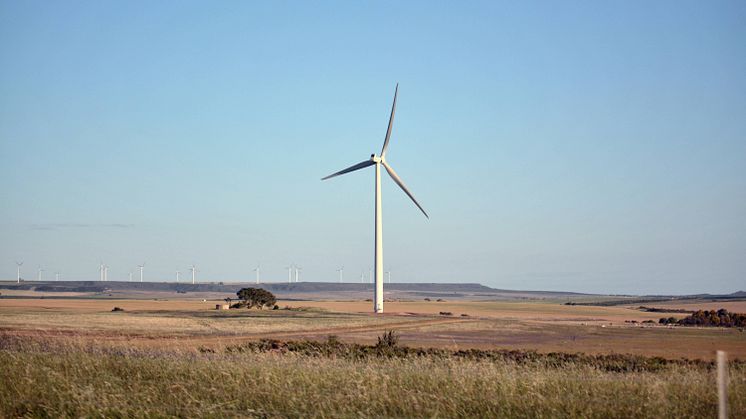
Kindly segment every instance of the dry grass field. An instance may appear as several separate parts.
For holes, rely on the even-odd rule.
[[[712,370],[707,364],[662,365],[652,369],[617,370],[611,364],[585,359],[572,360],[556,365],[546,360],[477,359],[431,356],[404,357],[376,355],[363,359],[325,355],[265,352],[218,352],[196,353],[178,348],[156,351],[104,349],[69,340],[61,343],[8,342],[0,339],[0,362],[4,366],[0,375],[0,417],[250,417],[273,418],[295,417],[342,418],[414,417],[513,418],[557,417],[619,418],[641,417],[646,418],[715,417],[717,401]],[[742,364],[731,366],[730,406],[733,417],[742,417],[746,410],[746,372]]]
[[[547,352],[557,351],[596,354],[623,353],[671,358],[712,359],[715,350],[726,350],[734,357],[746,360],[746,333],[736,329],[671,327],[640,324],[646,320],[656,321],[665,314],[643,312],[631,307],[570,306],[543,302],[485,302],[463,301],[429,302],[391,302],[386,305],[388,313],[382,316],[370,315],[370,301],[282,301],[278,304],[294,310],[243,310],[215,311],[214,306],[221,301],[169,300],[22,299],[0,299],[0,335],[74,337],[135,346],[157,346],[166,341],[192,347],[213,346],[263,338],[284,339],[323,339],[332,334],[347,342],[371,343],[386,330],[398,330],[403,344],[411,346],[444,348],[525,349]],[[110,312],[114,306],[123,307],[125,312]],[[452,312],[446,317],[439,312]]]
[[[0,298],[0,417],[156,417],[712,417],[717,406],[712,361],[715,349],[727,350],[732,358],[746,359],[746,333],[736,329],[668,327],[625,322],[656,320],[663,314],[642,312],[633,307],[572,306],[547,302],[416,301],[387,303],[387,315],[370,315],[370,301],[279,301],[280,310],[214,310],[221,301],[129,299]],[[731,364],[730,411],[738,417],[746,413],[746,370],[742,361]],[[387,330],[397,331],[405,356],[374,348],[379,337]],[[264,345],[265,339],[298,343],[301,352],[287,352]],[[318,350],[304,342],[331,342],[329,335],[340,343]],[[354,351],[373,354],[361,359]],[[124,312],[111,312],[114,306],[124,308]],[[465,358],[458,353],[477,355]]]

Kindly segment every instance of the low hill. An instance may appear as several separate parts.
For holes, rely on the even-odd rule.
[[[95,298],[171,298],[175,296],[182,298],[218,298],[233,297],[241,287],[258,287],[268,290],[281,299],[292,300],[358,300],[372,298],[374,285],[369,283],[304,282],[294,283],[278,283],[218,282],[193,284],[168,282],[72,281],[32,281],[19,283],[8,281],[0,283],[1,298],[27,296]],[[742,291],[721,295],[702,294],[692,295],[653,295],[649,296],[619,295],[613,296],[551,291],[530,291],[497,289],[474,283],[387,283],[384,287],[386,299],[419,300],[426,298],[434,299],[469,300],[552,300],[581,305],[600,305],[605,306],[648,303],[677,300],[693,300],[732,301],[746,299],[746,292]]]
[[[239,289],[245,287],[257,287],[265,289],[282,299],[360,299],[371,298],[374,287],[371,283],[340,283],[318,282],[280,283],[200,283],[196,284],[164,282],[70,281],[45,281],[43,282],[23,282],[19,284],[12,282],[0,282],[0,289],[11,290],[15,292],[5,294],[16,295],[44,293],[48,297],[54,297],[54,293],[79,293],[81,297],[103,296],[120,297],[163,297],[176,294],[185,297],[225,297],[234,296]],[[391,283],[385,285],[386,299],[420,299],[427,298],[488,300],[501,299],[544,299],[588,296],[585,294],[558,292],[501,290],[474,283]]]

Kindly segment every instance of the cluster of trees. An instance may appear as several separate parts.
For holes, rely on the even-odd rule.
[[[265,307],[276,307],[276,297],[269,291],[259,288],[241,288],[237,293],[238,298],[241,302],[233,306],[237,308],[244,306],[250,309],[255,307],[262,309]]]
[[[712,310],[708,311],[700,310],[693,313],[689,316],[679,320],[673,317],[665,318],[661,318],[658,323],[663,324],[693,325],[702,326],[737,327],[746,327],[746,314],[729,312],[725,309],[720,309],[716,311]]]

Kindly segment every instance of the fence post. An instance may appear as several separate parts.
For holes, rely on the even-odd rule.
[[[717,374],[718,396],[718,419],[727,419],[727,399],[728,395],[727,390],[727,363],[726,352],[717,350]]]

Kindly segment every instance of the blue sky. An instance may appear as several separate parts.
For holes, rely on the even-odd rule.
[[[0,2],[0,8],[0,278],[15,278],[15,259],[24,260],[24,277],[34,278],[37,265],[70,279],[96,279],[99,260],[111,265],[109,279],[123,279],[145,260],[147,280],[173,280],[175,270],[197,263],[201,280],[232,281],[253,279],[252,268],[260,262],[265,280],[284,281],[288,263],[303,266],[302,280],[335,280],[342,264],[348,281],[356,281],[373,263],[373,169],[322,182],[318,179],[381,150],[395,84],[400,82],[400,95],[388,159],[432,217],[427,221],[388,178],[383,185],[385,264],[395,282],[477,282],[500,288],[625,293],[733,292],[746,282],[746,2],[681,2],[364,2]]]

